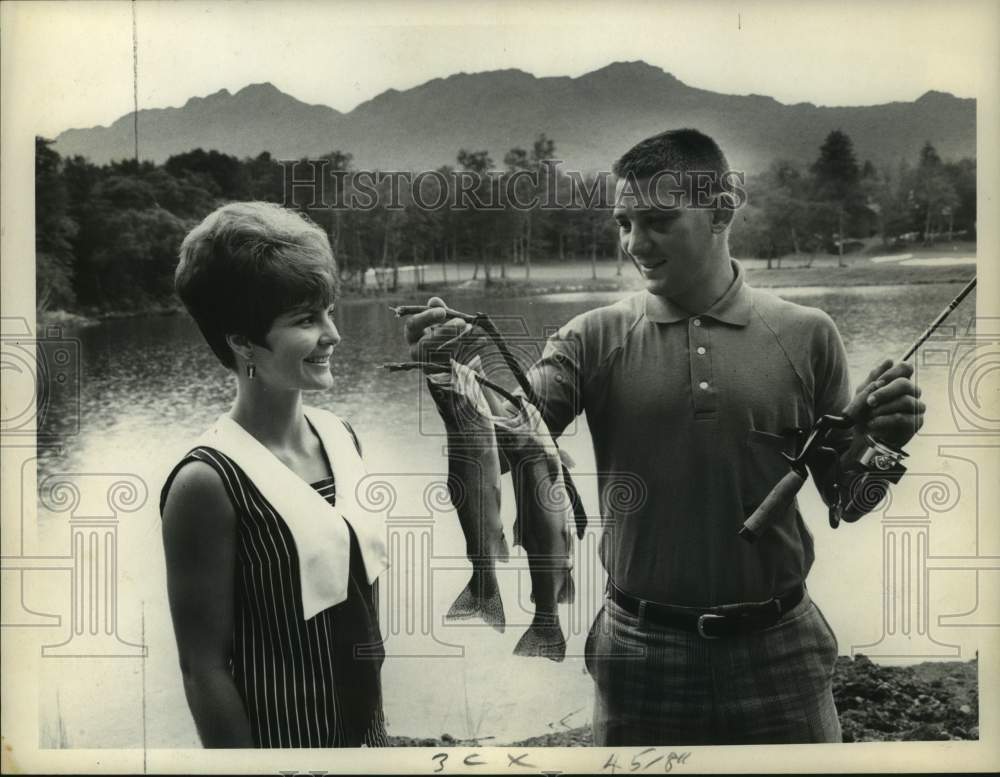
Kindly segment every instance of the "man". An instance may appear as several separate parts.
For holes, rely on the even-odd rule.
[[[615,210],[621,245],[646,281],[646,290],[574,318],[553,337],[530,374],[551,433],[559,435],[579,411],[586,412],[596,455],[603,526],[601,557],[609,576],[607,599],[587,638],[587,667],[595,682],[594,737],[597,745],[835,742],[842,738],[830,688],[837,640],[803,586],[814,557],[812,539],[794,503],[780,512],[754,545],[737,536],[742,524],[790,468],[780,452],[795,450],[796,430],[809,430],[820,415],[841,413],[851,400],[845,349],[832,320],[822,311],[793,304],[747,286],[742,267],[729,256],[728,235],[737,201],[724,155],[712,139],[695,130],[672,130],[640,142],[617,161]],[[924,409],[908,365],[885,362],[874,369],[858,397],[865,409],[855,427],[830,438],[836,453],[808,462],[824,499],[840,502],[846,520],[855,520],[865,508],[849,504],[867,434],[899,450],[921,426]],[[409,320],[405,335],[414,352],[454,335],[461,324],[432,309]]]

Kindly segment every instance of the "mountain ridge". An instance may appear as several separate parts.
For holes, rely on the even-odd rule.
[[[975,156],[976,100],[930,89],[914,101],[897,101],[871,106],[820,106],[806,102],[785,104],[766,94],[732,95],[691,87],[660,68],[639,60],[612,63],[579,76],[537,76],[515,68],[436,77],[407,90],[388,89],[344,113],[326,105],[305,103],[267,81],[249,84],[233,93],[226,89],[188,99],[182,107],[141,109],[138,115],[140,156],[157,162],[193,148],[213,149],[245,158],[268,150],[275,158],[290,159],[315,156],[337,149],[352,154],[357,168],[426,169],[454,163],[458,149],[487,149],[497,166],[511,146],[529,147],[541,131],[556,141],[557,157],[576,170],[607,169],[618,155],[636,141],[669,127],[696,126],[717,138],[735,169],[760,170],[778,156],[802,163],[812,162],[826,134],[840,128],[853,138],[859,162],[870,158],[876,165],[893,167],[903,160],[914,160],[925,140],[934,143],[943,159]],[[55,149],[65,156],[80,154],[99,164],[132,156],[134,147],[132,112],[105,126],[67,130],[56,137]]]

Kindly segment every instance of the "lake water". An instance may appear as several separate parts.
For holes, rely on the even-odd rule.
[[[509,624],[504,636],[476,624],[444,624],[441,617],[466,580],[462,537],[453,513],[425,508],[423,490],[446,472],[440,424],[416,374],[389,374],[377,365],[406,358],[399,325],[382,301],[343,301],[336,316],[344,339],[335,353],[333,390],[307,399],[349,419],[360,436],[370,473],[383,474],[397,494],[392,518],[408,528],[396,555],[397,581],[412,574],[421,587],[422,613],[399,604],[397,582],[382,585],[388,655],[383,676],[389,733],[416,736],[495,737],[488,742],[503,742],[589,721],[592,690],[580,657],[585,632],[600,603],[603,580],[588,533],[577,560],[577,604],[562,610],[570,650],[564,664],[510,655],[531,613],[521,552],[500,575]],[[44,746],[188,747],[198,745],[183,694],[166,600],[157,502],[164,475],[200,432],[229,407],[233,393],[232,377],[220,367],[186,315],[115,320],[63,334],[78,339],[82,350],[79,429],[60,450],[40,451],[38,480],[56,473],[86,473],[99,488],[101,473],[132,473],[149,488],[143,506],[121,516],[118,529],[117,635],[123,641],[148,645],[147,658],[43,659],[40,737]],[[878,519],[831,531],[815,492],[808,487],[799,501],[818,542],[810,589],[838,633],[842,653],[878,639],[881,627],[881,531]],[[959,290],[960,285],[932,285],[777,290],[785,297],[824,309],[834,318],[845,341],[855,385],[882,356],[897,357]],[[455,299],[462,310],[486,310],[502,321],[518,354],[530,359],[544,335],[579,312],[621,298],[621,293],[580,293],[521,299]],[[583,420],[561,443],[575,460],[584,503],[592,513],[596,508],[594,461]],[[48,553],[64,553],[69,541],[69,514],[44,503],[38,513],[38,546]],[[926,369],[919,374],[926,401],[942,414],[950,397],[948,371]],[[29,602],[37,612],[65,612],[70,580],[33,591]],[[918,439],[911,447],[910,470],[924,473],[939,466],[932,446]],[[968,527],[958,523],[949,553],[969,552]],[[975,312],[969,298],[950,322],[964,328]],[[63,417],[49,419],[69,432],[74,422],[71,404],[61,406]],[[508,527],[514,515],[509,484],[504,491],[504,514]],[[967,590],[952,601],[935,602],[935,608],[960,610]],[[421,552],[434,557],[433,570],[421,570]]]

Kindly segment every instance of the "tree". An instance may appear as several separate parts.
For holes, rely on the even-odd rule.
[[[143,177],[143,182],[152,200],[146,207],[154,207],[158,205],[179,217],[194,220],[202,218],[213,210],[218,204],[217,186],[208,178],[199,174],[184,174],[179,177],[172,176],[160,167]]]
[[[532,175],[519,180],[518,199],[523,202],[534,202],[542,189],[541,176],[545,174],[547,163],[555,158],[556,142],[544,133],[539,133],[535,138],[530,153],[521,147],[511,148],[504,158],[508,174],[515,174],[519,171],[528,171]],[[519,254],[525,266],[526,279],[530,279],[533,242],[533,229],[537,204],[533,204],[530,208],[522,210],[517,222],[521,227],[523,232],[515,244],[515,254]]]
[[[531,212],[518,207],[515,203],[507,202],[508,216],[512,223],[513,233],[511,250],[515,264],[526,264],[526,278],[530,278],[530,256]],[[511,193],[521,202],[527,202],[536,193],[536,189],[523,175],[515,179],[513,177],[523,171],[530,172],[532,165],[528,152],[522,147],[513,147],[504,156],[506,175],[504,191],[508,190],[507,180],[515,180],[515,185]]]
[[[759,235],[749,241],[765,252],[762,256],[768,260],[769,270],[773,259],[777,259],[780,268],[780,257],[790,252],[798,255],[806,248],[813,248],[809,239],[812,210],[809,200],[808,183],[801,170],[791,161],[779,159],[773,162],[768,169],[756,182],[749,207],[758,206],[762,211],[759,217],[755,216],[746,220],[770,234],[765,244]]]
[[[279,203],[284,199],[284,169],[280,163],[273,159],[270,153],[265,151],[252,159],[245,159],[242,163],[247,175],[249,195],[251,199]]]
[[[971,236],[975,236],[977,214],[976,173],[976,159],[965,158],[945,165],[945,172],[951,183],[957,198],[957,205],[953,211],[951,220],[954,228],[964,231]]]
[[[924,244],[928,245],[933,242],[932,229],[936,224],[940,228],[941,218],[952,216],[955,208],[959,205],[959,198],[943,164],[933,145],[928,140],[921,150],[919,163],[915,175],[914,196],[916,204],[922,217],[922,239]]]
[[[206,152],[200,147],[192,151],[172,156],[166,162],[164,167],[170,175],[179,176],[185,172],[202,173],[212,179],[219,188],[221,196],[228,200],[240,200],[247,199],[250,193],[250,181],[248,172],[236,157],[213,150]]]
[[[588,172],[579,178],[561,177],[559,181],[560,193],[560,202],[570,202],[570,211],[560,209],[545,213],[558,228],[564,225],[575,238],[572,248],[575,255],[589,255],[592,279],[597,279],[597,259],[599,254],[605,256],[613,252],[618,242],[618,227],[610,217],[610,198],[607,188],[607,179]]]
[[[839,130],[833,130],[826,138],[820,149],[820,155],[811,168],[813,176],[815,195],[818,200],[832,209],[836,216],[836,226],[839,266],[846,266],[843,260],[843,248],[846,235],[846,223],[848,211],[863,204],[863,193],[860,186],[860,172],[854,153],[852,141],[847,134]]]
[[[35,240],[36,262],[36,309],[44,310],[52,306],[69,307],[75,302],[74,278],[75,270],[75,257],[72,250],[72,240],[78,232],[77,222],[70,216],[68,188],[62,174],[62,161],[60,155],[50,147],[54,141],[36,137],[35,144]]]
[[[173,277],[178,247],[192,224],[178,218],[164,209],[118,209],[107,212],[103,224],[108,240],[95,251],[92,260],[99,301],[104,308],[134,309],[169,298],[173,289]]]
[[[475,176],[476,184],[473,189],[473,198],[471,202],[459,204],[465,206],[461,216],[467,230],[467,234],[476,258],[473,278],[477,276],[479,264],[483,263],[485,284],[490,284],[492,280],[490,272],[490,252],[494,239],[493,233],[497,220],[497,215],[484,207],[492,201],[492,181],[488,174],[494,163],[487,150],[469,151],[462,149],[457,154],[457,161],[462,170]]]
[[[347,194],[349,177],[347,173],[351,170],[353,157],[350,153],[346,153],[339,150],[334,150],[318,158],[325,178],[322,190],[322,198],[326,201],[319,203],[319,209],[304,209],[309,216],[326,230],[332,251],[338,262],[339,270],[350,275],[353,270],[350,252],[345,247],[343,237],[345,230],[345,211],[339,207],[326,207],[330,204],[339,203]]]
[[[775,247],[772,239],[775,233],[769,224],[766,212],[760,207],[748,203],[739,209],[734,218],[730,239],[730,246],[733,254],[738,257],[774,258],[775,253]]]

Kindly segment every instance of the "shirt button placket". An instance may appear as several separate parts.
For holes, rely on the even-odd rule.
[[[708,327],[705,320],[699,317],[695,317],[690,320],[689,334],[691,349],[691,358],[690,371],[693,387],[695,412],[699,414],[714,412],[715,408],[715,396],[711,376],[711,364],[708,354]]]

